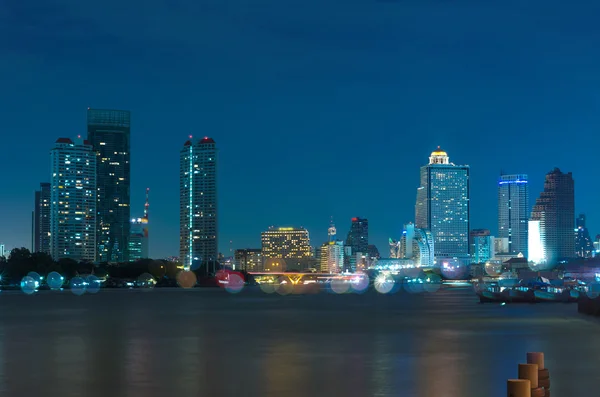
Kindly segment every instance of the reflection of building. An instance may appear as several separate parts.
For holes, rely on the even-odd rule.
[[[131,220],[131,234],[129,244],[129,256],[130,262],[144,258],[149,258],[149,216],[148,212],[149,208],[149,189],[146,189],[146,200],[144,210],[144,216],[141,218],[135,218]]]
[[[244,270],[250,272],[263,271],[262,249],[253,249],[247,248],[249,249],[236,249],[234,256],[235,270]]]
[[[418,188],[415,212],[416,216],[415,226],[420,229],[429,230],[433,236],[435,249],[435,257],[455,257],[467,262],[469,258],[469,167],[456,165],[449,162],[448,154],[439,148],[431,153],[429,164],[420,168],[420,187]]]
[[[507,251],[499,251],[503,253],[515,255],[521,253],[527,257],[528,231],[529,208],[528,177],[524,174],[518,175],[502,175],[499,180],[498,185],[498,238],[507,238],[508,244]]]
[[[490,230],[486,229],[475,229],[470,232],[470,241],[471,247],[472,263],[483,263],[493,258],[494,256],[494,249],[495,241],[494,237],[490,235]]]
[[[59,138],[51,152],[52,175],[51,180],[50,233],[50,246],[53,259],[70,258],[76,260],[96,261],[96,155],[90,143],[78,137],[75,142],[68,138]]]
[[[400,245],[398,253],[398,258],[412,260],[415,265],[422,266],[434,266],[434,240],[432,234],[427,230],[415,228],[414,224],[410,223],[405,225],[402,237],[400,240]]]
[[[533,208],[529,224],[529,245],[528,249],[529,255],[528,259],[538,264],[544,264],[553,265],[562,259],[572,258],[575,253],[574,224],[574,182],[571,173],[565,174],[556,168],[546,175],[544,189]]]
[[[130,111],[94,109],[87,109],[87,123],[88,139],[97,155],[97,237],[96,235],[98,261],[105,262],[117,262],[128,261],[128,255],[130,231]]]
[[[215,142],[212,138],[205,137],[194,142],[190,139],[186,142],[180,152],[180,258],[186,268],[191,268],[192,262],[213,263],[218,260],[218,252],[217,239],[218,235],[217,220],[217,150]]]
[[[588,230],[586,226],[586,218],[584,214],[580,214],[576,221],[576,256],[578,257],[587,258],[592,257],[593,250],[594,250],[592,241]]]
[[[34,246],[33,248],[34,252],[41,252],[50,254],[50,214],[51,192],[51,183],[40,183],[40,190],[35,192],[34,226]]]
[[[282,227],[278,228],[271,227],[261,235],[263,260],[284,258],[286,269],[283,270],[302,269],[306,269],[309,265],[309,260],[312,256],[312,250],[310,246],[309,232],[303,228]]]

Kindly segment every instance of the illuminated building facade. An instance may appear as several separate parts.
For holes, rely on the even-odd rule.
[[[40,183],[40,189],[35,192],[34,225],[34,252],[41,252],[51,255],[50,244],[50,217],[51,195],[51,183]]]
[[[325,273],[334,274],[343,272],[344,268],[344,255],[345,257],[344,242],[342,241],[331,241],[322,245],[320,251],[320,272]]]
[[[524,174],[516,175],[501,175],[498,184],[498,238],[507,238],[508,244],[507,251],[501,254],[510,254],[515,256],[521,254],[527,257],[528,253],[528,232],[529,210],[528,176]]]
[[[215,263],[218,259],[217,186],[217,150],[215,141],[211,138],[205,137],[194,142],[190,139],[186,142],[180,152],[180,258],[186,268],[190,268],[193,263]]]
[[[97,155],[97,261],[102,262],[124,262],[129,260],[130,217],[130,112],[121,110],[92,109],[88,108],[87,115],[87,123],[88,139]]]
[[[586,218],[585,214],[580,214],[576,220],[576,241],[575,245],[576,249],[576,256],[582,258],[589,258],[593,256],[594,249],[592,240],[588,230],[586,226]]]
[[[312,250],[310,244],[309,232],[305,228],[282,227],[276,228],[272,227],[268,230],[261,233],[262,248],[262,252],[265,263],[270,259],[282,259],[285,264],[285,270],[296,268],[302,269],[307,267],[308,259],[312,258]]]
[[[262,249],[251,249],[239,249],[235,250],[234,256],[235,270],[243,270],[251,272],[263,271],[263,266]]]
[[[457,258],[463,261],[469,261],[469,166],[456,165],[450,162],[447,153],[439,148],[431,153],[429,164],[420,168],[420,186],[417,191],[417,197],[415,210],[416,228],[430,231],[433,237],[436,258]]]
[[[575,244],[574,231],[575,227],[574,204],[574,181],[571,173],[564,173],[556,168],[546,175],[544,190],[533,207],[529,224],[529,236],[528,259],[540,265],[556,265],[560,260],[575,257]]]
[[[494,247],[495,243],[495,238],[491,234],[490,230],[486,229],[475,229],[470,232],[470,236],[471,252],[472,258],[471,262],[475,264],[484,263],[492,259],[495,255]]]
[[[50,230],[50,248],[52,259],[70,258],[76,260],[95,261],[96,257],[96,155],[91,144],[79,137],[74,141],[68,138],[61,138],[56,141],[55,146],[51,151],[52,176],[51,181]]]
[[[149,189],[146,189],[146,200],[144,208],[144,214],[142,218],[133,218],[131,221],[131,233],[129,243],[129,260],[133,261],[146,258],[149,258]]]
[[[397,258],[412,261],[412,263],[417,266],[433,266],[435,262],[434,255],[434,240],[430,231],[423,229],[416,228],[415,224],[409,223],[404,226],[403,234],[400,240]]]

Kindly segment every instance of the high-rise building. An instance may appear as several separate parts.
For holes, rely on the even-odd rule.
[[[472,258],[471,263],[478,264],[484,263],[490,260],[495,256],[495,252],[494,248],[495,244],[495,238],[491,234],[490,230],[486,229],[475,229],[470,232],[471,256]]]
[[[51,183],[40,183],[40,189],[35,192],[34,225],[34,252],[42,252],[50,255],[50,215],[51,193]]]
[[[96,261],[96,155],[91,144],[79,137],[74,141],[68,138],[59,138],[51,152],[51,165],[52,169],[51,186],[50,227],[50,240],[51,256],[56,260],[63,258],[70,258],[75,260]]]
[[[576,241],[575,245],[576,249],[576,256],[583,258],[588,258],[592,257],[594,249],[592,240],[588,230],[586,226],[586,218],[585,214],[580,214],[576,220]]]
[[[262,249],[252,249],[248,248],[246,249],[236,249],[234,255],[235,270],[243,270],[251,272],[263,271]]]
[[[102,262],[119,262],[128,261],[130,229],[130,112],[121,110],[87,109],[87,125],[88,139],[97,155],[97,231],[96,235],[97,249],[97,261]]]
[[[369,235],[368,230],[368,219],[356,217],[353,217],[351,223],[351,227],[346,240],[346,245],[352,247],[352,254],[358,253],[367,254],[369,245],[368,239]]]
[[[402,259],[411,260],[414,265],[418,266],[429,267],[433,266],[435,262],[434,257],[434,240],[430,231],[423,229],[416,228],[414,223],[405,224],[402,236],[399,242],[399,247],[397,255],[397,258]]]
[[[0,244],[0,258],[3,258],[8,259],[8,257],[10,253],[11,252],[7,251],[4,244]]]
[[[430,156],[428,165],[422,166],[420,170],[420,187],[418,188],[415,212],[416,216],[415,228],[429,230],[434,238],[435,258],[457,258],[463,261],[469,261],[469,166],[451,164],[447,153],[438,147]]]
[[[190,140],[186,141],[180,152],[180,259],[185,267],[189,268],[195,263],[214,264],[218,259],[217,189],[217,150],[215,142],[212,138],[207,137],[194,141]]]
[[[533,207],[529,224],[528,259],[540,265],[555,265],[562,259],[575,257],[575,245],[574,230],[575,226],[574,205],[574,181],[570,172],[566,174],[556,168],[546,175],[544,190]]]
[[[144,215],[140,218],[132,218],[131,223],[131,233],[129,243],[129,260],[133,261],[146,258],[149,258],[149,189],[146,189],[146,200],[144,208]]]
[[[303,270],[308,267],[308,259],[312,257],[312,250],[308,231],[304,228],[282,227],[277,228],[271,227],[266,231],[262,232],[261,236],[263,260],[267,261],[271,259],[283,259],[284,266],[279,266],[284,270],[299,269]]]
[[[524,174],[516,175],[501,175],[498,184],[498,238],[508,238],[508,252],[501,254],[510,254],[515,255],[522,254],[527,258],[528,234],[529,207],[528,177]]]
[[[327,273],[332,274],[341,273],[344,269],[344,241],[330,241],[323,244],[320,250],[320,271],[323,273]]]

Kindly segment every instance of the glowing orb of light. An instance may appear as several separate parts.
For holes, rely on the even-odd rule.
[[[22,278],[20,285],[21,290],[27,295],[31,295],[36,292],[39,282],[33,278],[29,276],[26,276]]]
[[[485,272],[490,276],[499,276],[502,272],[502,263],[489,261],[485,263],[484,268]]]
[[[183,270],[178,273],[176,277],[177,284],[182,288],[187,289],[193,288],[196,284],[197,282],[197,278],[195,273],[191,271]]]
[[[48,285],[51,290],[60,290],[60,289],[64,283],[64,277],[62,276],[57,272],[53,271],[48,274],[46,280]]]
[[[86,282],[83,278],[79,277],[75,277],[70,280],[69,285],[71,292],[76,295],[79,296],[83,295],[86,291]]]
[[[369,280],[367,276],[365,275],[359,275],[354,278],[351,283],[350,286],[352,292],[360,294],[366,292],[369,286]]]
[[[394,287],[395,282],[393,278],[390,276],[383,274],[379,274],[376,278],[374,282],[374,287],[376,291],[382,294],[387,294],[391,292]]]
[[[347,293],[350,289],[350,283],[343,279],[339,278],[333,278],[335,279],[331,280],[330,285],[331,291],[337,294],[343,294]]]
[[[441,288],[442,282],[441,276],[440,276],[436,274],[429,274],[422,278],[423,282],[423,287],[424,291],[431,293],[435,293],[436,292]]]
[[[86,292],[94,294],[99,292],[101,285],[101,281],[97,276],[93,275],[89,275],[85,280],[86,284]]]
[[[228,282],[225,286],[225,290],[230,293],[235,294],[241,292],[244,287],[244,281],[243,279],[240,275],[234,273],[230,274],[229,273]]]
[[[156,281],[154,277],[149,273],[143,273],[138,277],[137,282],[137,286],[142,289],[149,290],[149,289],[153,289],[156,284]]]

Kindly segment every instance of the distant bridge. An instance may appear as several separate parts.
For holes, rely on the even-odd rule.
[[[290,272],[249,272],[258,283],[282,283],[284,282],[293,284],[328,283],[335,279],[350,282],[354,281],[355,282],[362,277],[369,277],[365,274],[361,273],[352,274],[348,273],[331,274],[325,273],[312,273]]]

